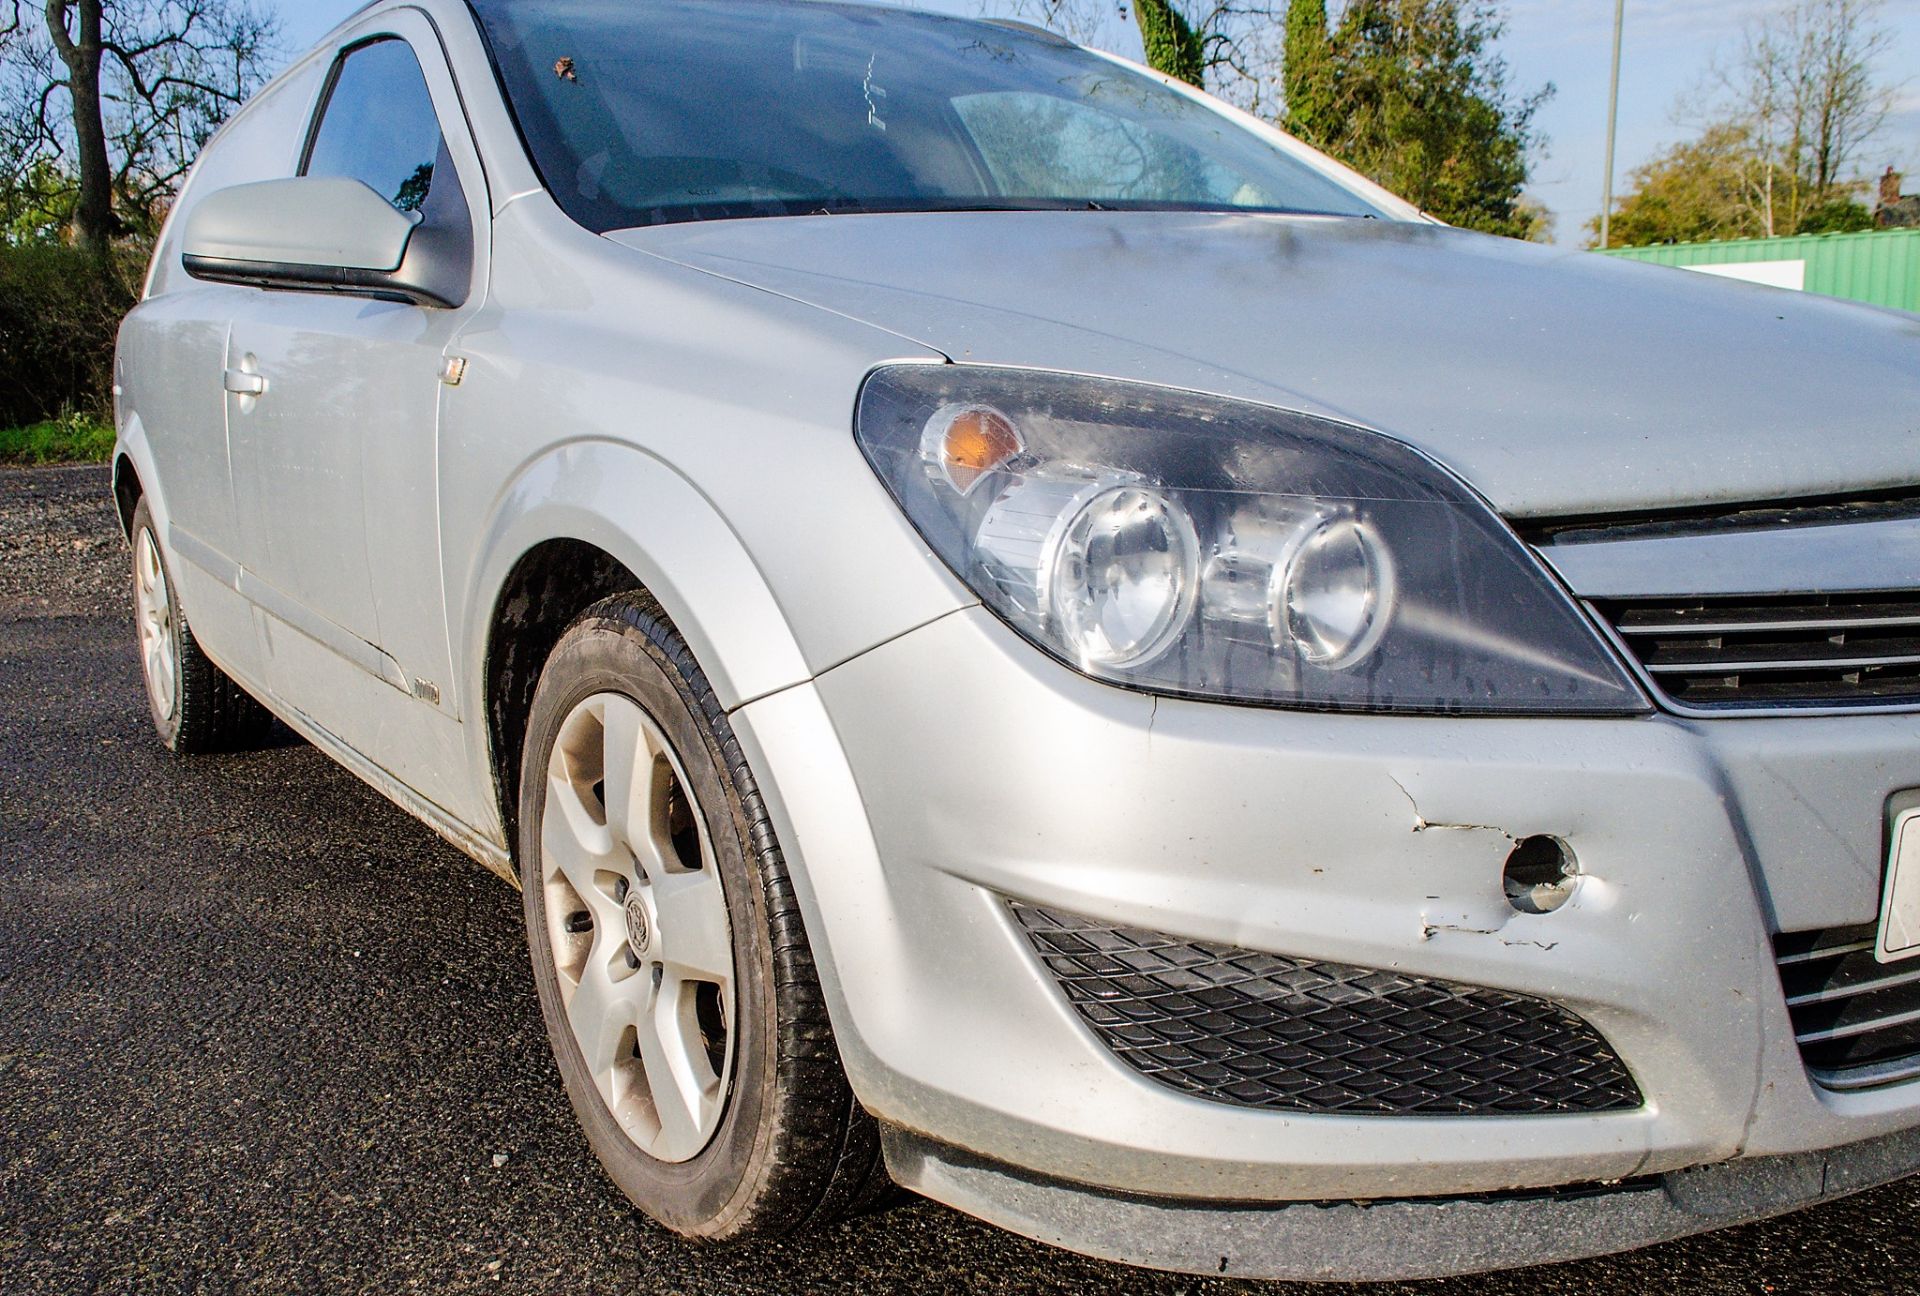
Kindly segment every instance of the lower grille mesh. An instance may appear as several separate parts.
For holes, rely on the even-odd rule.
[[[1586,1022],[1545,1000],[1340,964],[1300,960],[1107,925],[1014,901],[1012,911],[1073,1006],[1106,1046],[1130,1066],[1163,1085],[1208,1099],[1239,1106],[1309,1112],[1473,1115],[1595,1112],[1639,1108],[1643,1098],[1619,1058]]]

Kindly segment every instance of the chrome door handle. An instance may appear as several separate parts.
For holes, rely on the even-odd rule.
[[[225,391],[232,394],[257,397],[265,394],[268,384],[265,377],[257,373],[251,373],[241,369],[228,368],[224,371],[223,384]]]

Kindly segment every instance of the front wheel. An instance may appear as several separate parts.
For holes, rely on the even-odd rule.
[[[589,608],[562,637],[542,673],[528,724],[519,808],[518,859],[537,991],[563,1082],[592,1147],[617,1185],[644,1211],[684,1235],[717,1240],[782,1233],[862,1209],[889,1192],[873,1122],[855,1101],[842,1073],[798,906],[766,810],[721,705],[683,640],[651,598],[633,592]]]

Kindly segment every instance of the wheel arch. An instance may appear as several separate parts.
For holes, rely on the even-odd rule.
[[[727,710],[811,677],[805,658],[773,592],[741,540],[692,481],[660,459],[626,443],[581,439],[554,447],[523,467],[503,492],[481,536],[466,608],[468,660],[463,711],[483,740],[474,742],[475,776],[497,810],[502,839],[510,853],[515,849],[517,799],[525,725],[538,676],[561,633],[584,609],[613,593],[642,588],[654,597],[687,642]]]
[[[112,474],[112,487],[116,509],[123,537],[131,540],[133,516],[144,493],[144,485],[130,457],[124,453],[117,453],[115,459]]]
[[[111,478],[113,499],[123,537],[131,539],[133,513],[140,501],[146,499],[157,523],[164,525],[167,514],[142,422],[137,413],[128,412],[119,429],[113,454]]]

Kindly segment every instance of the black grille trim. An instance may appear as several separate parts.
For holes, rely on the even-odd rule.
[[[1546,545],[1721,534],[1732,531],[1774,530],[1796,526],[1831,525],[1920,517],[1920,486],[1907,486],[1877,492],[1832,494],[1763,504],[1743,503],[1684,507],[1631,514],[1607,514],[1511,519],[1511,525],[1529,544]]]
[[[1244,1107],[1305,1112],[1398,1115],[1496,1115],[1592,1113],[1638,1109],[1645,1100],[1621,1060],[1589,1024],[1556,1004],[1520,995],[1342,964],[1291,958],[1101,923],[1013,900],[1011,910],[1078,1015],[1123,1062],[1159,1084],[1212,1101]]]
[[[1874,958],[1878,927],[1872,924],[1777,936],[1774,948],[1795,1036],[1810,1075],[1824,1087],[1849,1091],[1920,1078],[1920,958],[1884,964]]]
[[[1641,667],[1652,687],[1679,709],[1699,711],[1808,708],[1879,708],[1920,705],[1920,591],[1870,593],[1596,601],[1593,605]]]

